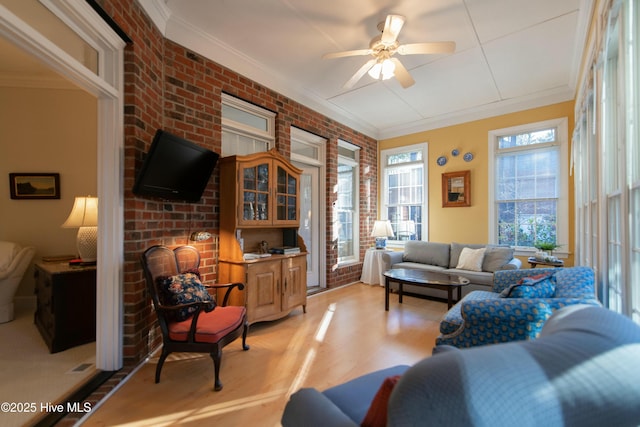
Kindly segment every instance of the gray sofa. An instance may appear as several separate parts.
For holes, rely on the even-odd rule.
[[[434,354],[411,367],[399,366],[371,373],[322,392],[311,388],[301,389],[292,395],[284,410],[282,421],[283,427],[306,427],[357,426],[361,424],[377,391],[387,376],[402,374],[391,393],[387,405],[387,426],[420,426],[565,427],[640,426],[640,327],[628,318],[602,307],[574,305],[556,311],[547,321],[538,339],[490,345],[461,350],[451,346],[439,346]]]
[[[386,252],[382,257],[385,271],[394,268],[405,268],[416,269],[457,274],[470,280],[470,284],[461,288],[463,296],[474,290],[491,291],[494,272],[500,270],[512,270],[519,269],[522,265],[521,261],[513,256],[514,250],[508,246],[456,243],[445,243],[418,241],[407,241],[403,251]],[[477,249],[486,248],[482,262],[481,271],[474,271],[456,268],[459,261],[460,255],[464,248]],[[446,291],[428,288],[405,285],[403,287],[404,292],[421,294],[435,297],[446,298]]]

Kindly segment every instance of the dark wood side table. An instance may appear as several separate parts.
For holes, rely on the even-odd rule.
[[[539,265],[546,266],[559,267],[563,267],[565,263],[561,260],[555,261],[550,261],[538,260],[537,258],[533,257],[529,257],[528,260],[528,264],[529,262],[531,268],[536,268],[538,264]]]
[[[35,291],[37,299],[37,307],[34,316],[34,322],[52,354],[75,346],[95,341],[96,333],[96,266],[83,267],[69,266],[68,263],[41,262],[35,264]]]

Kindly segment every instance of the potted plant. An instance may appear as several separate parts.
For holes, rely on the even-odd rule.
[[[554,242],[539,242],[537,241],[534,245],[535,248],[539,250],[536,253],[536,259],[551,260],[556,257],[552,256],[552,251],[562,246]]]

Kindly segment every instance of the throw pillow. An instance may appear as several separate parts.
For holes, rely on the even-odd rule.
[[[163,305],[178,305],[196,302],[207,302],[204,308],[204,312],[211,312],[215,307],[215,302],[211,296],[195,274],[190,273],[167,277],[158,277],[158,282],[163,300]],[[191,317],[197,310],[197,306],[190,306],[176,310],[174,317],[176,321],[183,321]]]
[[[521,279],[515,284],[510,286],[501,292],[501,297],[508,298],[552,298],[555,293],[555,285],[551,279],[553,275],[550,272],[527,277]]]
[[[456,269],[462,269],[472,271],[482,271],[482,265],[486,248],[474,249],[467,248],[463,248],[460,254],[459,260]]]
[[[385,427],[387,424],[387,410],[389,398],[394,388],[400,377],[400,375],[394,375],[396,376],[387,377],[384,381],[374,397],[366,415],[361,424],[362,427]]]
[[[509,247],[503,246],[487,246],[486,249],[483,261],[482,268],[483,271],[494,272],[499,270],[510,261],[513,259],[514,249]]]

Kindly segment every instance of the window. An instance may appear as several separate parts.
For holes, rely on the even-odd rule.
[[[338,140],[338,166],[336,194],[337,198],[334,208],[334,228],[333,233],[338,249],[338,263],[357,262],[359,255],[359,178],[359,147],[349,143]]]
[[[577,99],[577,118],[573,155],[576,170],[585,170],[575,180],[576,201],[582,195],[589,197],[589,207],[583,200],[582,207],[576,203],[578,213],[590,209],[589,215],[583,215],[587,220],[576,223],[576,236],[597,235],[595,231],[600,229],[600,239],[592,239],[591,257],[581,256],[576,262],[593,267],[600,283],[598,296],[606,307],[630,316],[635,322],[640,323],[640,224],[637,213],[640,209],[640,153],[639,147],[640,99],[639,95],[640,79],[640,12],[637,1],[612,1],[599,17],[604,25],[595,46],[600,46],[598,52],[592,47],[592,61],[584,65],[588,91]]]
[[[567,155],[567,118],[518,127],[493,131],[489,133],[490,159],[489,170],[494,172],[490,177],[490,237],[495,243],[509,245],[524,251],[523,256],[532,250],[537,242],[548,242],[564,246],[568,245],[568,202],[567,198],[568,184]]]
[[[259,152],[268,151],[275,140],[275,113],[223,93],[222,98],[222,156],[239,155],[245,155]]]
[[[425,143],[395,149],[383,150],[381,154],[381,163],[383,180],[382,185],[382,203],[381,218],[390,220],[396,237],[388,239],[389,246],[398,246],[409,240],[428,240],[427,219],[427,169],[428,147]]]

